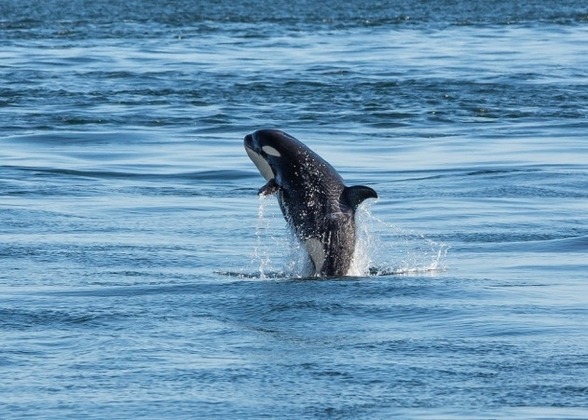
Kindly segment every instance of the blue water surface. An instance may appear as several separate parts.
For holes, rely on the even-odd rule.
[[[388,1],[332,2],[126,1],[0,0],[0,418],[458,418],[588,418],[588,8],[584,1]],[[359,241],[353,277],[324,279],[303,277],[304,256],[288,230],[274,198],[258,199],[257,190],[265,182],[243,150],[243,136],[262,127],[282,128],[301,140],[335,166],[349,185],[366,184],[378,191],[380,199],[362,206],[358,214]]]

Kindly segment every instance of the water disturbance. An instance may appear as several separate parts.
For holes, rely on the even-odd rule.
[[[588,417],[588,142],[588,11],[585,1],[416,1],[300,2],[160,1],[2,0],[0,4],[0,419],[153,418],[418,418],[427,419],[550,418],[583,419]],[[257,191],[265,182],[243,149],[243,136],[261,128],[279,128],[297,137],[336,168],[348,185],[366,185],[378,192],[378,200],[368,200],[357,210],[358,239],[351,276],[324,278],[309,276],[307,255],[289,231],[274,197],[258,198]]]

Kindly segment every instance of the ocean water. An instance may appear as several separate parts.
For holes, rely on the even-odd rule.
[[[458,418],[588,418],[588,7],[584,1],[392,1],[328,2],[130,1],[0,0],[0,418]],[[349,184],[366,184],[381,196],[358,212],[359,242],[354,277],[322,279],[300,276],[301,256],[272,197],[261,199],[255,194],[264,181],[243,150],[242,137],[261,127],[281,128],[300,139],[335,166]]]

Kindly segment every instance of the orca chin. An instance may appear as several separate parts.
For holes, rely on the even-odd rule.
[[[263,177],[268,181],[274,177],[273,171],[270,166],[264,158],[258,153],[254,149],[247,147],[245,147],[246,152],[249,157],[256,166]]]
[[[267,182],[258,192],[265,195],[275,194],[285,219],[307,251],[314,266],[314,274],[318,276],[344,276],[348,274],[352,261],[356,241],[355,210],[365,199],[378,197],[376,191],[366,186],[345,186],[342,178],[331,165],[301,142],[283,131],[264,129],[244,136],[244,145],[247,154]]]

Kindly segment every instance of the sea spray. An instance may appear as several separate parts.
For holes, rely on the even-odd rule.
[[[417,232],[404,229],[384,221],[373,215],[371,211],[371,203],[365,203],[357,209],[355,217],[356,221],[356,243],[353,260],[349,272],[349,276],[362,277],[388,275],[429,273],[445,269],[445,260],[449,245],[434,241]],[[251,258],[252,270],[257,271],[253,276],[263,278],[304,278],[312,276],[312,264],[304,246],[296,237],[293,231],[287,227],[281,214],[277,201],[268,196],[260,196],[257,221],[255,229],[256,235],[256,244]]]
[[[285,223],[276,200],[271,197],[260,195],[257,220],[255,229],[256,237],[256,244],[251,258],[252,268],[257,271],[256,277],[265,278],[299,278],[311,276],[312,270],[312,264],[304,247]]]
[[[429,239],[423,234],[412,230],[408,230],[382,220],[372,215],[369,209],[365,209],[361,220],[369,224],[369,234],[358,237],[358,254],[369,254],[370,262],[369,273],[373,275],[416,274],[429,273],[446,269],[445,260],[450,245]],[[361,251],[364,246],[368,251]]]
[[[263,240],[269,230],[269,219],[265,217],[267,201],[263,195],[260,195],[260,201],[258,209],[258,214],[255,233],[256,235],[256,245],[251,259],[259,266],[259,274],[261,278],[265,278],[266,272],[270,263],[270,257],[267,248],[263,246]]]
[[[374,202],[366,202],[356,210],[355,216],[356,230],[356,241],[353,258],[348,275],[361,277],[370,275],[370,269],[374,263],[373,258],[376,254],[378,243],[377,237],[373,235],[372,230],[374,218],[371,213],[371,206]]]

